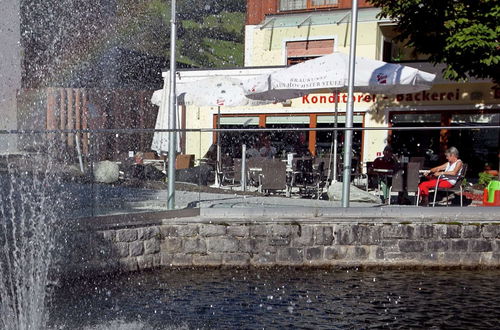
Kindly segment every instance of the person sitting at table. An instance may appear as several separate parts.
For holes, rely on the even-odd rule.
[[[301,132],[298,134],[298,138],[294,145],[292,150],[294,154],[298,157],[312,156],[311,155],[311,153],[309,149],[305,132]]]
[[[256,157],[260,157],[260,152],[257,145],[256,141],[252,140],[251,142],[250,140],[250,149],[249,147],[246,151],[246,157],[249,158]]]
[[[261,157],[270,158],[274,158],[277,152],[275,146],[274,148],[271,144],[270,138],[267,136],[263,138],[263,145],[260,149],[260,155]]]
[[[393,153],[392,147],[388,144],[383,151],[383,156],[376,158],[373,163],[373,172],[368,174],[376,175],[379,181],[383,195],[384,203],[388,202],[389,194],[389,188],[392,184],[392,175],[395,171],[399,169],[399,162]]]
[[[429,188],[435,188],[437,181],[439,188],[451,188],[456,183],[456,179],[446,176],[456,176],[460,174],[462,169],[462,162],[459,158],[459,153],[458,149],[454,147],[451,147],[445,151],[445,155],[448,162],[433,168],[424,174],[429,180],[420,183],[418,187],[420,191],[420,205],[424,206],[428,206],[429,200]]]

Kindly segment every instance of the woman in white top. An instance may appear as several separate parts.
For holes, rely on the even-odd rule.
[[[448,162],[433,168],[425,174],[431,178],[427,181],[423,182],[419,184],[419,187],[421,199],[420,204],[427,207],[428,203],[429,189],[435,187],[438,180],[439,180],[438,187],[441,188],[451,188],[456,183],[456,179],[446,176],[456,176],[460,175],[462,168],[462,162],[459,158],[459,153],[456,147],[451,147],[445,151],[445,155]]]

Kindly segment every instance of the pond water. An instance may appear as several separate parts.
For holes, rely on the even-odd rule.
[[[281,269],[257,270],[215,269],[182,269],[129,274],[63,285],[57,290],[50,308],[51,315],[50,326],[55,329],[268,329],[295,328],[333,329],[347,328],[495,328],[500,320],[500,271],[366,271],[346,270],[340,271]]]

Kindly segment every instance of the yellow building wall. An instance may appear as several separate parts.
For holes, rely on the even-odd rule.
[[[323,25],[311,26],[276,28],[265,28],[261,30],[258,26],[252,26],[248,28],[246,32],[251,41],[250,49],[246,49],[250,59],[246,64],[248,66],[259,66],[282,65],[286,64],[286,41],[293,41],[315,40],[328,39],[334,39],[334,51],[348,53],[350,45],[350,33],[348,24],[341,24]],[[358,24],[357,43],[357,56],[375,59],[377,53],[378,27],[377,22],[364,22]]]

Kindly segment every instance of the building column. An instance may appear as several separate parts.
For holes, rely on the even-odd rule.
[[[2,51],[0,57],[0,112],[2,116],[0,123],[0,131],[5,130],[15,130],[18,128],[17,107],[17,93],[21,87],[21,50],[20,43],[21,39],[20,34],[20,0],[7,0],[2,6],[0,13],[0,43],[2,46]],[[0,136],[0,154],[16,153],[18,150],[17,142],[18,138],[17,135],[9,134],[5,135]]]

